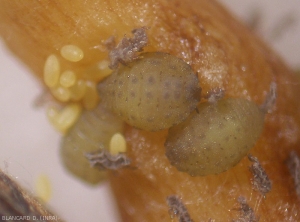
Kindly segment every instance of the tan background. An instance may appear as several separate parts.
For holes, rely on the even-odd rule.
[[[48,122],[43,108],[35,108],[32,103],[42,91],[41,87],[25,67],[16,60],[6,49],[0,41],[0,153],[0,166],[35,196],[35,185],[38,175],[45,174],[50,178],[52,190],[52,197],[49,203],[50,207],[67,221],[79,222],[84,221],[94,221],[117,222],[118,218],[114,207],[109,188],[107,183],[97,188],[90,188],[65,173],[63,168],[60,164],[58,153],[60,137],[59,133],[55,132]],[[282,55],[285,60],[294,68],[300,67],[300,46],[299,42],[300,30],[300,0],[221,0],[224,4],[232,10],[240,18],[246,22],[258,15],[261,19],[256,28],[257,32]],[[282,32],[277,33],[278,27]]]

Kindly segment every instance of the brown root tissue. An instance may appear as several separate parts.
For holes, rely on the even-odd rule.
[[[125,34],[129,35],[134,28],[147,27],[149,43],[143,51],[159,51],[166,52],[181,58],[192,66],[193,70],[198,73],[203,95],[213,88],[219,87],[224,89],[227,97],[242,97],[253,101],[258,104],[262,103],[272,81],[278,84],[278,96],[273,113],[266,115],[264,131],[251,153],[258,158],[272,182],[272,190],[263,199],[260,193],[254,190],[251,183],[253,176],[249,170],[250,162],[246,157],[233,168],[221,174],[202,177],[192,177],[186,173],[178,172],[175,167],[171,166],[165,155],[164,142],[168,131],[151,133],[127,127],[125,134],[128,142],[128,155],[132,160],[133,167],[111,174],[111,183],[124,221],[171,221],[166,202],[166,196],[178,195],[185,204],[193,221],[207,221],[211,218],[217,221],[227,221],[239,217],[237,198],[243,195],[261,221],[300,221],[299,204],[292,178],[289,174],[285,162],[292,149],[299,153],[300,104],[297,98],[300,94],[300,89],[298,80],[278,57],[242,25],[213,0],[189,0],[183,1],[147,0],[143,1],[125,0],[74,0],[71,5],[67,0],[54,1],[50,0],[38,1],[1,0],[0,15],[0,33],[9,48],[41,78],[45,58],[52,53],[59,54],[59,50],[63,45],[72,44],[79,46],[86,54],[82,61],[72,65],[79,73],[102,59],[108,59],[108,53],[103,47],[103,42],[111,36],[116,36],[118,42]],[[67,68],[70,64],[62,59],[62,66]]]

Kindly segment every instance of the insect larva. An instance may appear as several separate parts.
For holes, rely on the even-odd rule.
[[[121,153],[113,155],[108,151],[104,149],[102,149],[95,152],[90,153],[86,153],[85,156],[88,160],[91,166],[100,170],[110,169],[111,170],[116,170],[124,167],[129,165],[131,162],[131,161],[125,154]]]
[[[172,218],[175,216],[173,215],[177,216],[179,222],[193,222],[193,220],[191,219],[189,214],[185,206],[182,202],[178,196],[174,195],[171,195],[167,197],[166,200],[169,207],[169,212]]]
[[[170,128],[165,144],[166,151],[166,155],[172,164],[180,171],[188,172],[192,176],[213,174],[217,174],[227,170],[237,164],[255,144],[261,133],[264,125],[264,112],[254,103],[245,99],[239,98],[229,98],[220,100],[215,103],[200,103],[197,108],[198,112],[194,112],[183,122],[175,126]]]
[[[83,51],[77,46],[73,45],[66,45],[62,47],[60,51],[62,57],[69,61],[73,62],[77,62],[83,59],[84,55]]]
[[[160,52],[154,52],[141,54],[139,58],[133,62],[126,65],[122,65],[103,81],[98,86],[99,94],[106,106],[110,108],[114,113],[121,117],[124,121],[133,126],[142,129],[150,131],[156,131],[168,128],[184,120],[196,107],[200,99],[200,93],[201,89],[198,83],[198,79],[189,65],[182,60],[169,54]]]
[[[254,189],[258,191],[264,196],[272,189],[272,184],[268,176],[263,168],[257,158],[249,154],[248,155],[248,159],[252,162],[253,162],[252,166],[249,167],[249,168],[253,175],[253,185]]]
[[[89,152],[97,151],[102,147],[108,148],[110,141],[111,137],[116,133],[122,133],[124,125],[122,120],[121,120],[114,115],[108,111],[100,104],[97,108],[91,111],[84,111],[79,119],[76,124],[72,127],[68,133],[63,139],[61,145],[61,157],[63,162],[65,166],[71,173],[85,181],[90,183],[95,184],[99,182],[105,178],[105,173],[91,167],[89,162],[84,155]]]

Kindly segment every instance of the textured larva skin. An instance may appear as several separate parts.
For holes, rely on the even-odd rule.
[[[217,103],[201,103],[198,107],[198,112],[194,112],[188,119],[176,126],[170,128],[165,145],[166,149],[166,155],[172,164],[180,171],[186,172],[193,176],[202,176],[212,174],[217,174],[227,170],[237,164],[248,152],[255,144],[261,133],[264,125],[264,114],[255,103],[241,98],[220,99]]]
[[[124,125],[122,120],[121,120],[107,110],[100,104],[97,108],[91,111],[84,111],[78,121],[63,139],[61,145],[61,157],[64,164],[68,171],[69,171],[74,175],[91,184],[96,184],[106,178],[106,173],[90,166],[89,160],[85,157],[85,153],[96,151],[102,148],[108,148],[111,137],[116,133],[122,133]]]
[[[190,214],[194,221],[231,221],[238,217],[241,206],[237,204],[237,198],[241,196],[245,197],[249,206],[254,208],[261,221],[271,222],[278,221],[283,222],[300,221],[299,202],[292,177],[289,174],[285,162],[291,150],[300,151],[300,105],[298,96],[300,93],[299,80],[274,52],[236,20],[214,0],[174,0],[170,1],[160,0],[131,1],[125,0],[102,1],[88,0],[58,1],[45,0],[37,1],[2,0],[0,10],[0,31],[9,48],[40,77],[45,60],[48,56],[66,44],[75,44],[83,49],[85,56],[82,62],[74,63],[71,68],[79,73],[108,56],[107,51],[98,49],[100,40],[104,41],[114,34],[118,43],[124,35],[130,36],[131,30],[140,27],[149,27],[147,33],[150,41],[143,51],[163,51],[184,59],[197,72],[204,96],[212,89],[219,88],[224,89],[227,97],[244,97],[260,105],[265,99],[265,94],[269,91],[270,83],[275,80],[278,86],[278,95],[275,108],[272,113],[266,115],[264,131],[251,153],[259,159],[274,185],[266,198],[262,198],[260,193],[253,190],[251,182],[253,176],[249,170],[250,163],[246,157],[235,167],[223,173],[215,175],[192,177],[186,173],[180,172],[170,164],[165,155],[164,145],[168,131],[150,132],[126,126],[125,135],[128,148],[128,155],[137,169],[126,169],[110,173],[110,181],[123,221],[137,222],[146,221],[171,221],[165,198],[171,194],[179,195],[187,205]],[[85,203],[79,211],[84,212],[88,207]],[[67,60],[62,60],[62,66],[68,66]]]
[[[158,131],[172,126],[184,120],[196,107],[200,99],[200,93],[201,89],[199,86],[197,77],[192,70],[191,67],[182,60],[169,54],[160,52],[153,52],[151,53],[144,53],[140,55],[139,59],[125,66],[123,65],[111,74],[111,75],[98,85],[99,94],[105,104],[115,113],[130,125],[140,129],[151,131]]]

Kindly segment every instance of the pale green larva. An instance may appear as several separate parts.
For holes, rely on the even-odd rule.
[[[63,138],[61,146],[61,157],[64,164],[68,171],[79,178],[91,184],[96,184],[106,177],[106,173],[90,166],[90,161],[85,157],[86,153],[96,151],[102,148],[108,148],[109,146],[110,140],[115,133],[123,133],[124,122],[118,118],[106,109],[100,104],[97,108],[91,111],[84,111],[75,125],[69,131],[67,135]]]
[[[140,54],[138,59],[125,65],[121,65],[108,77],[98,85],[98,89],[100,97],[105,105],[129,124],[137,128],[150,131],[156,131],[168,128],[186,119],[191,112],[195,109],[200,99],[200,93],[201,89],[199,86],[198,79],[190,66],[182,60],[170,54],[159,52],[153,52]]]
[[[165,143],[166,155],[172,164],[180,171],[186,172],[193,176],[202,175],[217,174],[227,170],[237,164],[248,152],[255,144],[261,134],[264,124],[264,117],[265,113],[254,103],[245,99],[239,98],[229,98],[220,100],[215,103],[202,103],[197,106],[198,110],[193,113],[183,122],[169,129],[168,136]]]

